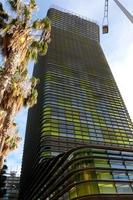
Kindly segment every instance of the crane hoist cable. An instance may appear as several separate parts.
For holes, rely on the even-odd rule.
[[[103,34],[105,34],[109,32],[109,26],[108,13],[108,0],[105,0],[104,12],[103,23],[102,21]]]

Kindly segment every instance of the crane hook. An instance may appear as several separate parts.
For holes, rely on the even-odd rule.
[[[109,27],[108,14],[108,0],[105,0],[104,13],[104,15],[102,25],[102,32],[103,34],[107,34],[109,31]]]

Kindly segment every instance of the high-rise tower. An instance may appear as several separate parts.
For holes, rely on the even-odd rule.
[[[72,14],[51,8],[47,13],[52,22],[52,40],[47,55],[39,58],[34,70],[34,76],[39,77],[40,81],[38,88],[38,102],[36,106],[29,110],[22,169],[20,199],[23,200],[35,200],[39,199],[46,200],[70,200],[74,199],[87,200],[92,199],[113,200],[122,199],[124,200],[133,199],[133,129],[131,121],[105,57],[99,43],[99,28],[97,24]]]

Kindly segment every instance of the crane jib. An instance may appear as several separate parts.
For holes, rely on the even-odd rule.
[[[114,0],[115,2],[122,11],[127,17],[131,22],[132,24],[133,22],[133,15],[131,15],[129,11],[117,0]]]
[[[109,32],[109,28],[108,15],[108,4],[109,0],[105,0],[104,12],[104,16],[102,26],[103,30],[103,34],[105,34]],[[114,1],[116,4],[121,10],[130,21],[132,24],[133,22],[133,15],[121,4],[118,0],[114,0]]]

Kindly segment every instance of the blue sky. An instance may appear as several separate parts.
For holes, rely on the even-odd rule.
[[[132,57],[133,51],[133,26],[116,5],[113,0],[109,0],[109,27],[110,31],[108,35],[101,35],[101,45],[102,47],[108,62],[114,75],[116,81],[119,88],[128,110],[133,121],[133,94],[132,90],[133,82],[133,55]],[[48,9],[51,5],[55,5],[60,7],[91,19],[96,20],[101,28],[103,18],[104,4],[104,0],[51,0],[45,1],[41,0],[37,0],[38,10],[34,17],[41,18],[46,15]],[[7,159],[7,163],[11,170],[19,170],[21,165],[22,152],[23,146],[23,141],[18,149],[10,154]],[[23,139],[24,139],[26,119],[27,119],[27,110],[23,108],[23,111],[15,118],[18,123],[19,130]],[[121,3],[133,14],[133,0],[120,0]],[[30,66],[30,71],[32,71],[33,62]],[[5,0],[1,0],[1,2],[5,2]]]

